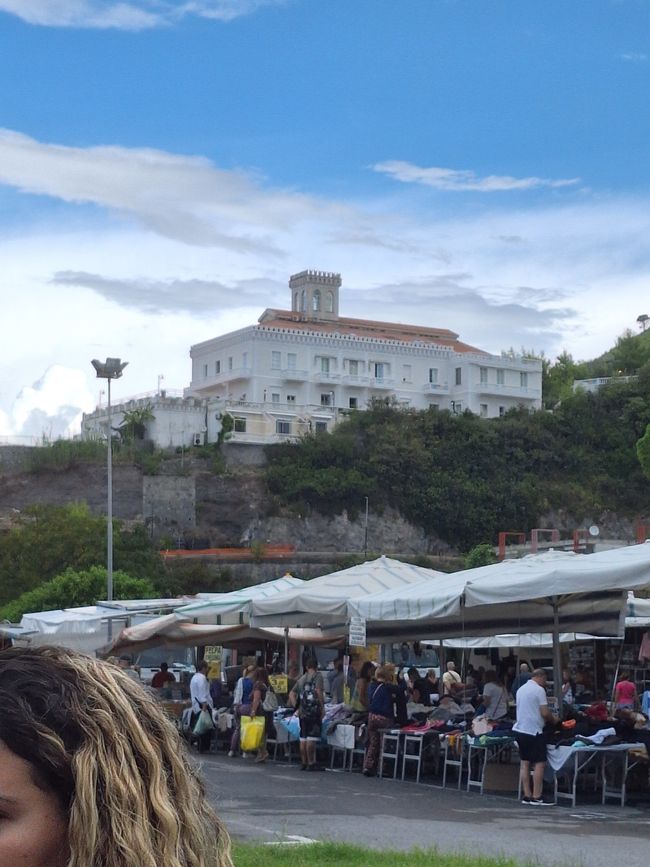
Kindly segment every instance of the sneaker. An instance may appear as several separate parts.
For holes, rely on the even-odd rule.
[[[266,753],[259,755],[254,759],[255,763],[264,763],[268,757],[269,755],[267,751]]]
[[[308,765],[304,764],[301,764],[300,770],[302,771],[306,771],[308,769]]]
[[[231,750],[228,753],[228,757],[232,758],[235,757],[235,752]]]
[[[522,804],[530,804],[532,799],[530,797],[526,796],[522,796],[521,801]]]
[[[531,805],[544,806],[555,806],[555,802],[544,799],[544,796],[539,798],[531,798],[529,802]]]

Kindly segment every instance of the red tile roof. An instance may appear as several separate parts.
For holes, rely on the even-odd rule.
[[[308,319],[296,312],[273,309],[266,309],[258,321],[262,327],[275,328],[289,328],[306,332],[322,334],[346,334],[361,337],[407,342],[421,342],[448,347],[459,353],[467,352],[489,355],[489,353],[458,340],[458,334],[449,330],[422,326],[340,317],[332,321]]]

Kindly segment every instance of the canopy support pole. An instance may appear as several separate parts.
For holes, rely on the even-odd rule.
[[[288,674],[288,646],[289,628],[285,626],[284,631],[284,672]]]
[[[553,630],[553,661],[554,683],[554,690],[558,707],[558,715],[561,720],[563,716],[562,677],[562,669],[560,639],[559,610],[558,596],[553,596],[552,599],[554,623]]]
[[[620,645],[614,677],[611,686],[610,701],[609,710],[612,715],[614,711],[615,703],[616,685],[618,680],[622,656],[625,643],[625,637],[623,637]]]

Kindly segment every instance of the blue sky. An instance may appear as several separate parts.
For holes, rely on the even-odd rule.
[[[87,359],[116,354],[132,362],[119,388],[125,395],[154,388],[161,372],[170,388],[189,384],[189,344],[254,321],[266,306],[287,306],[289,273],[311,266],[343,273],[342,313],[380,318],[449,327],[489,351],[525,346],[553,357],[566,347],[579,359],[600,354],[645,310],[649,280],[650,2],[646,0],[274,0],[129,0],[0,0],[0,289],[9,302],[11,324],[0,379],[0,435],[57,431],[98,399]]]

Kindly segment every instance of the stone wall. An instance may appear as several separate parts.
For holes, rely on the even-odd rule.
[[[194,476],[142,476],[142,515],[153,536],[178,532],[193,531],[196,527],[196,488]]]

